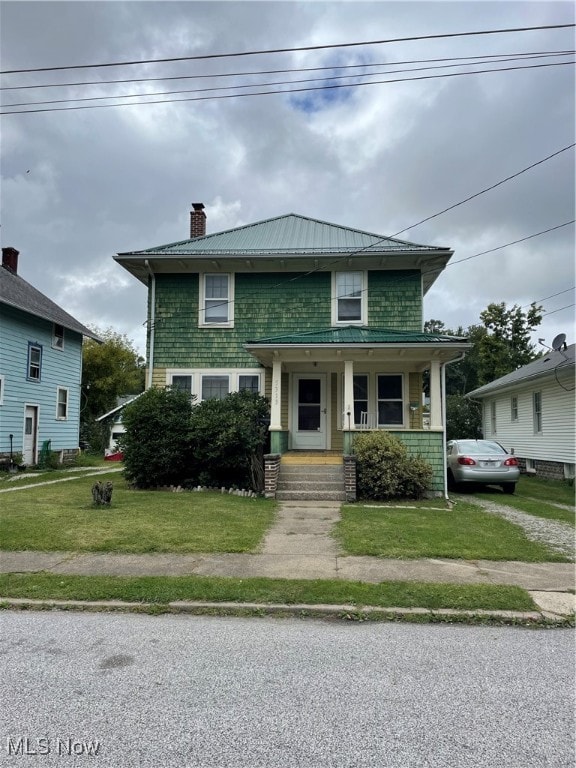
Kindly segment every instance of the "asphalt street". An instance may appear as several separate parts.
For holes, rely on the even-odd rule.
[[[274,768],[437,767],[448,768],[561,768],[574,766],[574,633],[570,630],[532,630],[504,627],[325,622],[293,619],[168,616],[3,611],[1,615],[0,766],[101,766],[105,768]]]

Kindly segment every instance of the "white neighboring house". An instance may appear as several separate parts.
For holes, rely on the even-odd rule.
[[[540,358],[488,384],[469,392],[465,397],[483,402],[483,434],[485,438],[495,439],[518,458],[522,472],[552,479],[573,479],[575,471],[576,440],[575,433],[575,345],[564,346],[558,350],[552,350]]]
[[[109,444],[105,451],[105,455],[115,454],[118,449],[117,442],[120,436],[126,432],[122,420],[122,413],[125,406],[137,399],[140,395],[133,396],[123,397],[118,398],[118,404],[115,408],[103,415],[95,419],[96,422],[109,422],[111,426]]]

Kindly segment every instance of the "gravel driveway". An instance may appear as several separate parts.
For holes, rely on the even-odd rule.
[[[498,515],[523,528],[528,538],[544,545],[555,551],[574,559],[575,547],[575,530],[570,524],[559,521],[535,517],[501,503],[494,502],[474,497],[473,502],[492,514]]]

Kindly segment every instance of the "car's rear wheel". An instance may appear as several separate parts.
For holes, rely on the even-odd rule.
[[[515,483],[503,483],[502,486],[503,492],[509,494],[513,494],[515,491]]]

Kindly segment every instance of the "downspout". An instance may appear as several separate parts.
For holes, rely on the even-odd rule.
[[[466,353],[462,352],[460,356],[452,360],[445,362],[441,367],[442,414],[443,440],[443,464],[444,486],[444,498],[449,501],[447,482],[447,469],[446,446],[447,444],[446,435],[446,369],[447,365],[459,362],[464,358]]]
[[[149,327],[150,333],[149,337],[148,360],[148,373],[147,390],[152,387],[154,352],[155,315],[155,275],[151,268],[148,259],[144,262],[151,280],[150,287],[150,308]]]

